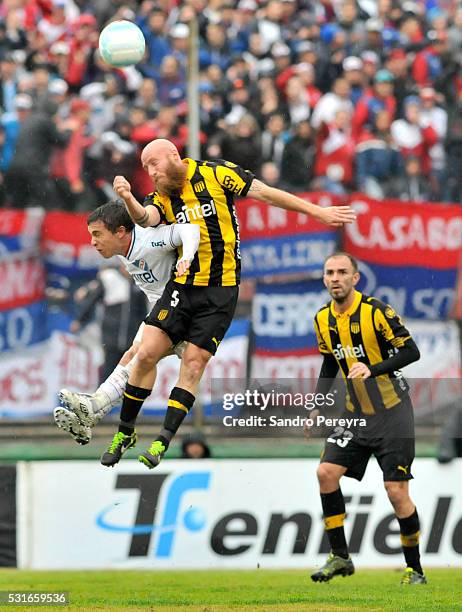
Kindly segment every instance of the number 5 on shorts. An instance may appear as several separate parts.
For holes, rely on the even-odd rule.
[[[174,290],[172,294],[172,298],[170,303],[172,307],[176,307],[178,305],[179,301],[179,294],[178,290]]]

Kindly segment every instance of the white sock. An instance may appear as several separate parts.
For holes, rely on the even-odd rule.
[[[110,375],[98,388],[95,395],[103,393],[107,396],[110,406],[116,406],[122,399],[130,371],[130,362],[127,366],[117,365],[113,372]]]

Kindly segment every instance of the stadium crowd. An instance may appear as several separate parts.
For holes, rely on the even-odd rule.
[[[19,208],[36,205],[73,211],[87,211],[112,196],[112,176],[122,173],[132,182],[135,194],[140,197],[151,189],[148,176],[142,171],[138,158],[143,145],[157,137],[170,138],[183,154],[187,140],[186,76],[189,23],[197,14],[200,34],[200,109],[202,157],[229,159],[260,175],[266,183],[296,191],[323,190],[339,194],[361,191],[372,197],[419,201],[462,202],[462,3],[455,0],[208,0],[144,0],[140,3],[133,0],[4,0],[0,7],[0,204]],[[146,58],[136,66],[117,70],[102,63],[97,50],[98,33],[110,20],[123,18],[137,22],[146,38]]]

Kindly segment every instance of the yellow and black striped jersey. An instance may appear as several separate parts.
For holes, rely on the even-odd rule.
[[[396,406],[408,392],[408,385],[400,371],[384,374],[364,380],[347,378],[349,370],[354,362],[362,362],[369,366],[380,363],[392,356],[412,337],[393,308],[377,299],[355,291],[353,304],[345,313],[337,313],[334,309],[333,300],[320,309],[315,316],[314,324],[319,350],[322,354],[332,354],[338,363],[347,387],[347,409],[351,411],[361,411],[366,414],[373,414]]]
[[[200,226],[200,241],[199,248],[187,274],[175,279],[176,283],[198,286],[234,286],[240,283],[240,245],[239,226],[233,197],[246,195],[254,178],[253,174],[230,162],[224,161],[198,161],[187,158],[183,162],[189,164],[185,184],[179,195],[169,196],[154,192],[145,197],[143,205],[153,204],[159,211],[162,221],[168,223],[192,223]]]

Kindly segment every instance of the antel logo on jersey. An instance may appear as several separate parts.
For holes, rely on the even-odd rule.
[[[185,205],[182,207],[181,211],[177,212],[175,216],[177,223],[189,223],[196,220],[212,216],[217,214],[215,204],[213,198],[208,202],[202,203],[198,203],[192,208]]]
[[[152,554],[157,558],[168,558],[174,555],[175,537],[187,538],[187,532],[208,531],[202,543],[219,556],[238,556],[252,550],[256,554],[275,555],[284,541],[291,555],[305,555],[308,549],[313,554],[326,554],[331,550],[323,529],[318,510],[311,513],[294,508],[286,512],[269,512],[264,508],[255,513],[241,501],[236,503],[239,509],[207,521],[203,508],[189,505],[186,500],[188,492],[201,491],[204,496],[203,507],[210,507],[210,501],[207,497],[211,479],[211,471],[203,471],[173,475],[167,473],[157,474],[121,474],[117,476],[115,489],[134,489],[139,491],[139,500],[133,525],[117,525],[111,515],[117,506],[113,503],[98,514],[95,522],[101,529],[118,533],[131,533],[129,557],[146,557],[151,549],[152,535],[156,535]],[[384,514],[382,506],[378,509],[376,495],[363,493],[359,495],[345,496],[350,525],[349,550],[353,553],[360,553],[367,539],[376,551],[383,555],[401,555],[401,546],[396,516],[391,512]],[[426,525],[425,533],[426,537],[421,546],[422,552],[437,554],[445,540],[451,541],[453,551],[462,555],[462,516],[454,517],[451,512],[454,508],[454,497],[441,495],[432,500],[433,510]],[[390,536],[395,536],[394,542],[390,541]],[[168,487],[165,495],[163,488]]]
[[[333,347],[333,353],[336,358],[340,360],[343,359],[351,358],[366,357],[365,353],[364,348],[362,344],[355,346],[348,345],[344,346],[338,343],[334,349]]]

